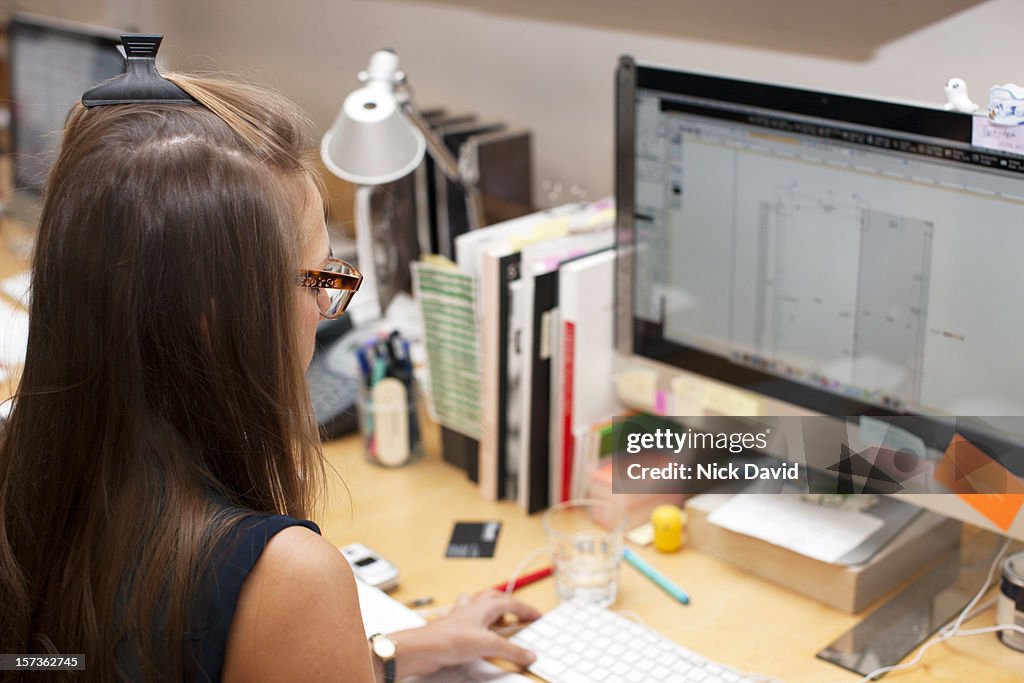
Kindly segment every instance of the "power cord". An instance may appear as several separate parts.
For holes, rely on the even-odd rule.
[[[866,683],[885,673],[910,669],[918,664],[926,651],[935,645],[955,637],[963,637],[1008,630],[1024,634],[1024,627],[1014,624],[1005,624],[973,629],[961,630],[962,624],[968,619],[991,607],[995,603],[995,599],[991,599],[976,611],[973,610],[983,596],[987,593],[995,573],[1010,545],[1011,540],[1007,538],[993,560],[984,584],[974,597],[960,613],[954,622],[945,626],[938,631],[937,635],[921,646],[914,658],[903,664],[891,665],[874,670],[861,679],[858,683]]]

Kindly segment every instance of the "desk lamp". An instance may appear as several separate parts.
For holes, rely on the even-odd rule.
[[[399,58],[393,50],[386,49],[373,53],[367,70],[357,75],[362,86],[347,96],[335,121],[322,138],[321,155],[326,166],[333,174],[358,186],[355,197],[355,218],[358,264],[364,275],[364,284],[370,284],[373,291],[378,291],[374,264],[370,209],[370,197],[373,186],[395,181],[414,171],[427,151],[446,178],[462,187],[465,192],[470,228],[480,227],[483,214],[476,178],[470,169],[463,167],[424,120],[414,105],[405,73],[399,69]]]

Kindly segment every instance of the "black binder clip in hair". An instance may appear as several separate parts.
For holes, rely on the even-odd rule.
[[[82,98],[82,104],[87,107],[133,103],[172,103],[195,104],[194,100],[180,88],[160,75],[156,68],[155,59],[163,37],[161,34],[125,34],[121,36],[127,64],[125,73],[115,78],[100,84],[85,92]]]

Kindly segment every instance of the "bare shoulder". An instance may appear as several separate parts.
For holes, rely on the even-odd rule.
[[[338,549],[320,535],[303,526],[292,526],[282,530],[273,536],[265,548],[250,577],[259,577],[260,581],[286,584],[293,589],[314,588],[326,584],[335,584],[338,589],[350,588],[355,599],[355,586],[351,568]]]
[[[229,682],[239,680],[336,680],[373,681],[372,666],[363,628],[354,578],[347,562],[330,542],[305,527],[295,526],[282,530],[270,540],[243,586],[229,634],[223,680]]]

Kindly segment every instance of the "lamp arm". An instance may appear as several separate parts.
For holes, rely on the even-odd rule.
[[[468,221],[470,230],[474,230],[485,225],[485,217],[482,197],[475,179],[466,177],[460,170],[458,161],[420,114],[412,102],[412,97],[407,97],[401,104],[404,113],[423,135],[429,153],[437,165],[449,180],[461,186],[465,194]]]
[[[426,143],[427,149],[434,161],[449,180],[458,184],[465,189],[469,189],[471,185],[463,176],[459,169],[457,160],[426,121],[422,117],[410,98],[401,104],[403,111],[409,119],[423,135]]]

